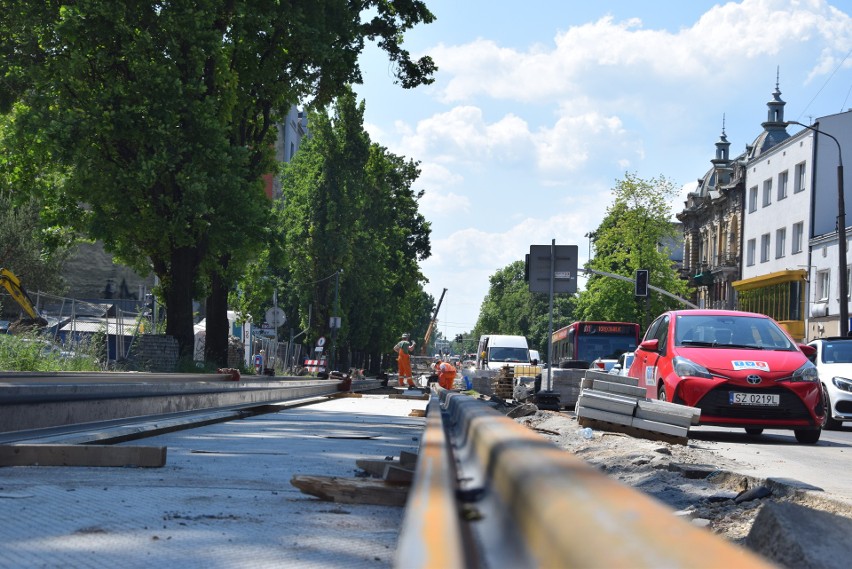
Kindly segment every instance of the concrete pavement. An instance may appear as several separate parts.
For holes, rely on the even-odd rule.
[[[115,568],[158,567],[185,568],[286,567],[290,568],[391,567],[403,513],[402,508],[327,503],[303,494],[289,483],[292,476],[302,474],[349,477],[356,475],[356,458],[380,459],[418,450],[425,419],[409,416],[412,410],[424,410],[428,401],[417,399],[390,399],[383,394],[344,398],[241,420],[172,433],[125,444],[168,447],[167,463],[164,468],[0,467],[0,568],[59,567]]]

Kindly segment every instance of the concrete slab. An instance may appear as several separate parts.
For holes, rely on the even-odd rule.
[[[162,567],[199,568],[269,567],[308,568],[391,567],[403,511],[394,507],[333,504],[305,495],[289,483],[296,474],[350,477],[360,474],[356,459],[381,459],[417,451],[426,419],[408,416],[413,409],[425,410],[427,401],[394,399],[370,395],[360,398],[341,398],[306,407],[147,438],[143,444],[168,447],[168,461],[164,468],[12,467],[0,469],[0,501],[3,513],[0,536],[0,568],[42,567],[137,568]]]
[[[852,548],[849,544],[849,536],[852,532],[852,520],[844,517],[786,502],[767,502],[762,507],[746,540],[746,545],[751,549],[784,567],[793,567],[801,569],[845,569],[849,566]]]

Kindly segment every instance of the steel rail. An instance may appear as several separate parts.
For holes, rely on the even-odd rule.
[[[14,434],[34,435],[36,431],[76,425],[95,425],[133,418],[139,420],[190,413],[236,410],[283,402],[334,395],[343,390],[363,391],[380,387],[380,380],[345,381],[296,378],[273,381],[226,381],[227,375],[197,374],[110,374],[106,377],[95,374],[29,374],[16,378],[4,373],[0,380],[0,436],[7,439]]]
[[[603,567],[672,568],[715,567],[764,568],[773,566],[753,553],[674,516],[672,511],[657,501],[613,479],[534,432],[500,414],[481,401],[468,396],[435,388],[429,407],[427,425],[399,541],[395,566],[424,568],[487,567],[492,569],[523,567]],[[455,471],[455,479],[446,479]]]

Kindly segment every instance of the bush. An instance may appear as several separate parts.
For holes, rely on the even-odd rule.
[[[98,358],[91,352],[92,346],[82,344],[71,350],[53,342],[49,339],[36,334],[18,335],[6,335],[0,335],[0,370],[7,371],[32,371],[41,372],[64,371],[98,371],[102,369]]]

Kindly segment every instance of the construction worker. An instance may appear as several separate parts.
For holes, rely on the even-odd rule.
[[[451,363],[438,360],[435,365],[435,370],[438,375],[439,385],[443,388],[449,390],[453,389],[454,385],[454,381],[457,371],[455,367]]]
[[[408,387],[412,388],[416,386],[414,382],[411,366],[410,355],[414,350],[415,343],[409,340],[409,334],[403,334],[400,342],[395,345],[393,349],[398,355],[398,376],[399,386],[403,386],[407,383]]]

